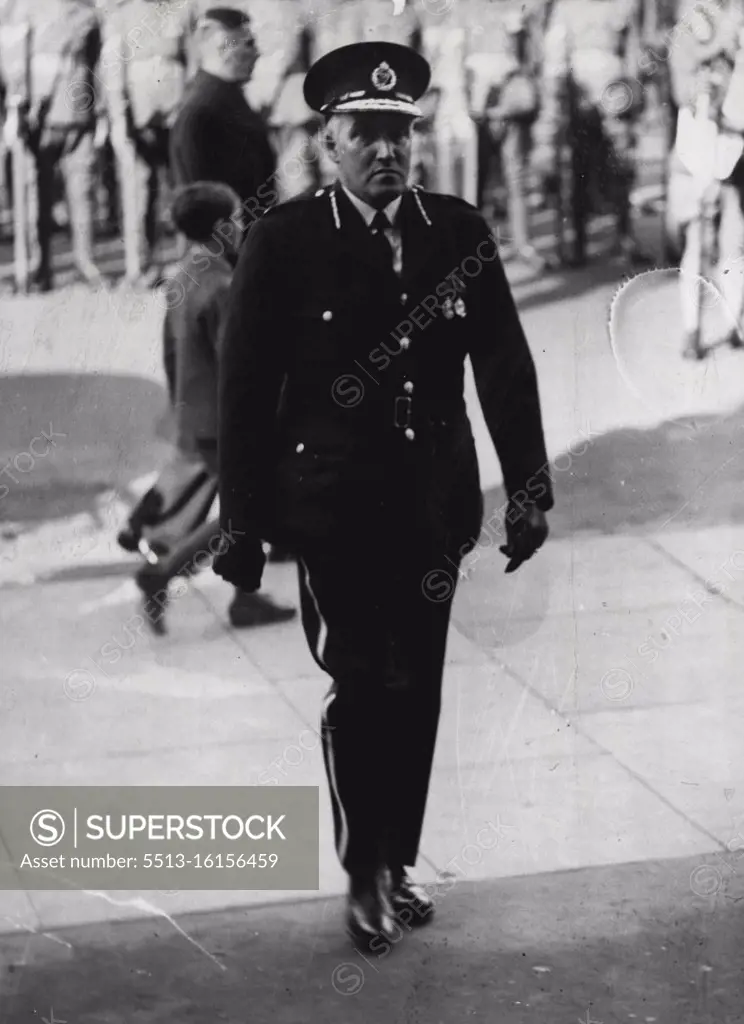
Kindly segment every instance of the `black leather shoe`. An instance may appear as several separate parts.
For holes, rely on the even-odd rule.
[[[231,625],[235,628],[247,628],[289,621],[295,617],[297,612],[294,607],[278,605],[269,598],[256,593],[248,593],[236,590],[235,596],[229,607],[229,617]]]
[[[137,553],[139,550],[139,541],[140,537],[128,526],[120,531],[117,536],[117,543],[126,551],[130,553]]]
[[[432,920],[435,910],[435,900],[426,892],[425,888],[412,880],[405,870],[393,871],[391,899],[394,914],[397,921],[406,928],[410,929],[424,926]]]
[[[354,944],[379,953],[395,939],[395,917],[390,899],[390,880],[388,872],[381,872],[374,878],[352,876],[347,901],[346,924],[347,934]]]

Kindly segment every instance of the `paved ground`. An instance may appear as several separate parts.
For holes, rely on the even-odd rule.
[[[339,936],[343,881],[332,852],[320,749],[294,757],[300,734],[316,725],[324,682],[306,651],[297,623],[235,634],[224,627],[229,588],[207,573],[173,603],[169,638],[130,641],[136,596],[111,537],[130,499],[156,469],[167,444],[156,301],[72,291],[9,303],[3,309],[0,427],[3,466],[44,431],[62,435],[50,455],[20,462],[0,504],[5,542],[0,565],[5,633],[0,774],[4,784],[259,784],[270,770],[287,783],[322,786],[321,883],[317,898],[298,900],[297,893],[0,893],[0,1020],[86,1022],[380,1020],[559,1022],[632,1020],[703,1024],[741,1021],[738,953],[742,941],[740,848],[744,847],[741,657],[744,604],[744,518],[742,453],[744,356],[721,349],[700,366],[679,361],[678,282],[666,274],[637,279],[614,304],[611,339],[607,313],[623,274],[605,259],[581,273],[533,281],[512,275],[538,367],[558,500],[546,549],[514,577],[503,576],[503,558],[484,532],[459,589],[450,641],[443,714],[419,871],[424,880],[461,865],[451,889],[439,895],[439,924],[399,945],[381,963],[365,963]],[[503,504],[500,473],[476,406],[472,409],[489,512]],[[266,586],[278,596],[296,600],[294,569],[270,566]],[[464,867],[463,855],[487,822],[497,823],[499,842]],[[710,311],[710,337],[726,322],[720,304]],[[100,656],[106,642],[122,651],[114,667]]]

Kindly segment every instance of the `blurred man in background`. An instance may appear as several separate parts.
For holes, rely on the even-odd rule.
[[[33,0],[7,11],[4,30],[29,25],[28,45],[23,45],[18,35],[12,50],[4,47],[7,94],[21,97],[20,130],[23,142],[32,159],[28,161],[28,187],[15,200],[27,204],[22,219],[29,227],[31,271],[29,284],[46,293],[53,287],[52,244],[56,225],[54,213],[59,181],[63,186],[72,241],[74,265],[78,277],[94,285],[103,282],[94,262],[93,252],[95,151],[94,142],[97,109],[100,103],[95,74],[101,50],[100,26],[92,0]]]
[[[506,194],[512,254],[536,271],[544,270],[546,264],[531,244],[528,203],[529,165],[532,126],[538,114],[539,96],[537,75],[539,54],[539,10],[534,7],[528,8],[518,0],[479,0],[474,10],[468,34],[467,70],[470,81],[470,108],[478,126],[479,159],[478,206],[482,209],[486,200],[494,163],[498,161]]]
[[[680,20],[669,50],[673,97],[679,111],[677,143],[672,154],[666,216],[668,232],[682,243],[681,269],[683,273],[681,295],[684,326],[683,356],[699,360],[706,354],[701,339],[700,302],[693,280],[701,274],[706,277],[716,261],[719,267],[718,283],[733,322],[723,342],[736,349],[743,346],[742,329],[744,314],[744,101],[744,5],[741,0],[718,0],[715,7],[685,0],[679,9]]]
[[[276,161],[264,120],[248,105],[243,88],[250,80],[258,58],[258,51],[248,15],[234,8],[214,7],[206,11],[196,26],[194,42],[199,69],[191,82],[173,127],[170,150],[175,180],[179,186],[198,180],[223,182],[233,189],[241,200],[244,216],[251,220],[276,201]]]
[[[556,0],[549,16],[544,43],[541,112],[535,126],[534,163],[550,191],[557,191],[563,151],[570,150],[571,215],[574,237],[570,263],[582,266],[586,261],[589,214],[606,202],[616,221],[616,252],[632,265],[645,265],[651,262],[639,248],[633,235],[630,198],[635,176],[636,123],[643,109],[643,90],[639,82],[641,11],[639,0]]]
[[[162,275],[156,261],[157,244],[162,228],[162,218],[159,203],[162,179],[169,167],[169,134],[184,92],[189,68],[189,48],[194,19],[187,2],[162,3],[157,0],[104,0],[104,43],[100,74],[105,83],[112,144],[116,157],[119,189],[121,194],[126,256],[126,277],[133,284],[153,286]]]

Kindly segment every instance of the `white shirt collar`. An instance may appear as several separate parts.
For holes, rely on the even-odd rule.
[[[373,219],[378,211],[349,191],[346,187],[342,185],[342,189],[363,218],[368,228],[370,227]],[[383,211],[392,225],[394,224],[402,199],[402,194],[385,207]]]

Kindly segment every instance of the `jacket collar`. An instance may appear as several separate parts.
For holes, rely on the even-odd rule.
[[[355,195],[342,185],[341,187],[344,193],[351,203],[358,211],[362,217],[367,227],[370,228],[373,220],[378,211]],[[399,196],[385,207],[383,211],[390,223],[394,224],[400,208],[403,196]]]
[[[422,200],[415,189],[408,189],[400,198],[398,216],[402,237],[403,261],[403,281],[412,282],[425,266],[435,255],[439,248],[433,242],[432,221]],[[352,201],[344,188],[337,181],[328,191],[334,228],[344,252],[352,262],[359,260],[380,271],[379,258],[360,210]],[[397,281],[391,267],[390,274]]]

